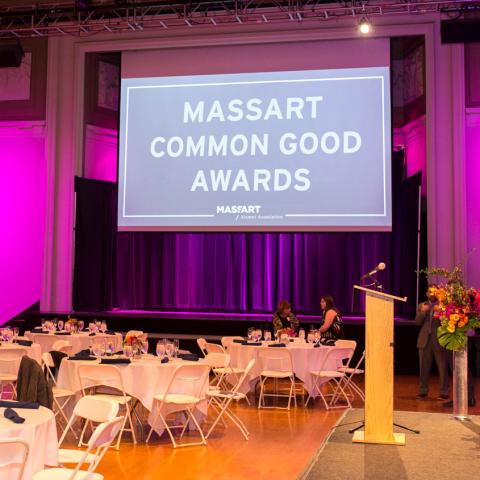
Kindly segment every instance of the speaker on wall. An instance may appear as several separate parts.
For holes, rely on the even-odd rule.
[[[441,22],[441,39],[442,43],[465,43],[480,42],[480,18],[476,19],[456,20],[445,20]]]
[[[21,65],[24,55],[24,51],[19,41],[15,44],[0,44],[0,68],[11,67],[18,67]]]

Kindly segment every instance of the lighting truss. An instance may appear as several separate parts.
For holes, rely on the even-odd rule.
[[[480,0],[449,1],[431,0],[373,0],[369,1],[281,0],[208,0],[195,1],[179,0],[175,1],[121,0],[83,0],[81,4],[74,0],[50,3],[42,2],[31,5],[25,5],[25,0],[17,2],[10,0],[10,6],[0,6],[0,38],[64,35],[87,36],[100,33],[168,29],[191,28],[248,24],[263,24],[285,22],[329,22],[350,17],[359,18],[366,16],[371,19],[377,16],[393,16],[403,14],[419,15],[437,13],[443,14],[453,18],[480,14]]]

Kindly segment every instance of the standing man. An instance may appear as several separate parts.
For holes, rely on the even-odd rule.
[[[415,321],[416,325],[421,326],[417,342],[417,348],[419,349],[420,371],[420,385],[419,394],[415,397],[420,400],[425,399],[428,395],[428,387],[433,357],[435,359],[439,372],[440,382],[440,391],[439,400],[447,400],[449,396],[449,382],[447,362],[447,351],[438,343],[437,332],[440,322],[438,318],[434,317],[434,313],[439,309],[436,294],[436,284],[430,284],[427,290],[427,301],[419,305]]]

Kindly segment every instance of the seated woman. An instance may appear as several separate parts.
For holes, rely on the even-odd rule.
[[[281,329],[290,328],[297,332],[299,326],[299,322],[294,314],[291,310],[291,304],[286,300],[281,300],[278,305],[277,310],[273,316],[273,321],[274,331],[281,330]]]
[[[322,311],[323,323],[320,329],[321,339],[322,343],[333,343],[344,336],[343,322],[339,313],[335,306],[333,297],[326,295],[321,297],[320,304]]]

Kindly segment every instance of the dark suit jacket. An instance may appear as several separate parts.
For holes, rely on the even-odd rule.
[[[433,317],[433,308],[435,304],[429,303],[431,308],[429,312],[424,313],[420,310],[423,303],[419,305],[415,319],[415,324],[421,327],[418,337],[417,344],[417,348],[422,349],[426,347],[429,341],[433,342],[431,347],[435,350],[439,350],[443,348],[438,342],[437,333],[437,329],[440,325],[440,319]]]
[[[22,358],[18,374],[17,389],[17,400],[29,402],[37,402],[41,405],[48,408],[52,409],[53,399],[52,388],[48,383],[38,362],[25,355]]]

